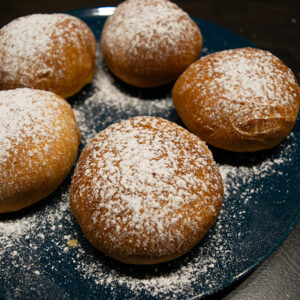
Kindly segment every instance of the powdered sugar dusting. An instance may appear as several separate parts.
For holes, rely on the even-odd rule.
[[[125,86],[110,74],[106,68],[102,59],[102,55],[98,47],[97,54],[97,58],[96,72],[93,81],[93,91],[91,95],[85,95],[84,101],[78,100],[73,103],[73,109],[80,128],[84,144],[94,137],[100,130],[104,129],[113,123],[139,115],[160,116],[166,119],[174,119],[175,111],[171,98],[170,91],[164,91],[154,94],[152,98],[144,98],[145,91],[141,90],[134,90],[134,94],[125,84]]]
[[[241,154],[242,164],[238,166],[227,164],[218,164],[220,172],[224,181],[224,193],[225,197],[232,197],[239,196],[241,201],[245,204],[252,199],[259,193],[263,192],[264,187],[263,183],[260,187],[257,187],[256,183],[267,179],[273,176],[279,176],[279,178],[283,178],[288,175],[282,171],[278,171],[278,167],[287,164],[292,160],[292,156],[295,150],[292,148],[296,145],[287,143],[286,145],[280,145],[279,147],[284,155],[279,156],[271,159],[267,157],[258,163],[251,163],[251,160],[246,156],[250,156],[249,152],[245,155]],[[288,136],[287,140],[291,140],[295,138],[293,132]],[[246,187],[244,192],[240,194],[240,189],[243,185]],[[252,186],[255,185],[255,188]]]
[[[218,164],[224,181],[225,195],[223,208],[215,226],[209,234],[209,241],[205,240],[204,247],[194,248],[192,257],[188,255],[177,261],[180,267],[174,270],[170,262],[167,267],[157,266],[147,270],[143,270],[144,274],[137,273],[137,268],[131,266],[131,275],[119,268],[106,269],[101,261],[91,267],[83,264],[78,265],[79,269],[83,268],[85,272],[84,279],[93,279],[99,285],[110,288],[112,298],[120,293],[118,289],[126,289],[128,294],[132,297],[142,299],[142,294],[146,291],[146,296],[156,297],[160,299],[168,299],[193,296],[195,290],[201,293],[201,289],[207,287],[213,288],[224,274],[223,272],[237,263],[241,264],[248,254],[242,255],[247,252],[248,247],[254,247],[247,244],[248,226],[246,219],[249,215],[249,208],[254,213],[260,209],[260,196],[264,193],[265,185],[256,185],[260,180],[278,175],[281,181],[288,175],[277,173],[276,168],[288,164],[295,151],[293,140],[295,135],[291,134],[288,138],[288,144],[280,146],[279,156],[268,158],[257,164],[255,163],[250,166],[235,166],[228,164]],[[233,255],[238,247],[238,261]],[[241,245],[232,245],[232,240]],[[170,270],[165,273],[165,269]],[[197,278],[202,278],[199,282]],[[104,267],[105,271],[100,269]]]
[[[207,89],[212,88],[212,93],[217,91],[220,86],[223,87],[222,92],[224,98],[230,99],[234,99],[238,102],[253,99],[257,104],[274,106],[279,103],[290,105],[294,105],[293,97],[295,96],[288,84],[295,84],[295,78],[290,70],[287,71],[281,68],[275,68],[275,63],[280,61],[267,51],[257,50],[247,53],[247,49],[242,49],[238,50],[230,50],[223,52],[224,58],[220,54],[214,67],[208,71],[217,74],[222,74],[222,77],[216,76],[215,81],[212,85],[208,85]]]
[[[0,31],[0,37],[1,41],[0,48],[0,63],[1,67],[0,74],[0,81],[3,89],[18,87],[34,87],[38,84],[39,88],[47,89],[59,86],[69,71],[66,67],[68,64],[64,50],[71,45],[76,49],[81,49],[83,41],[82,37],[91,35],[88,27],[81,25],[85,23],[74,17],[66,14],[34,14],[17,19],[3,27]],[[52,82],[50,87],[50,80]]]
[[[300,94],[298,85],[296,79],[291,70],[286,67],[281,61],[269,52],[251,48],[240,48],[242,49],[227,50],[211,54],[202,58],[188,69],[186,74],[191,74],[191,81],[183,83],[179,94],[184,94],[187,90],[189,94],[200,95],[193,100],[199,111],[199,119],[206,118],[205,124],[211,124],[210,128],[219,128],[226,131],[226,128],[233,128],[232,131],[243,136],[272,132],[276,130],[276,121],[284,120],[292,123],[296,120],[299,107],[299,101]]]
[[[256,49],[244,48],[243,49],[227,50],[214,53],[203,58],[207,62],[207,66],[204,70],[201,65],[195,64],[197,74],[194,84],[197,85],[193,88],[201,88],[201,95],[209,95],[218,94],[224,99],[231,99],[239,103],[247,101],[254,101],[256,105],[273,106],[279,103],[290,105],[295,105],[293,98],[296,96],[294,91],[290,84],[295,85],[296,80],[291,70],[281,67],[274,66],[279,63],[279,59],[274,56],[270,52]],[[196,82],[204,76],[208,78],[200,85]],[[211,59],[215,60],[212,65]],[[254,113],[258,113],[258,109]]]
[[[12,195],[18,192],[26,194],[26,190],[37,178],[41,178],[43,173],[47,181],[55,175],[56,169],[55,161],[60,160],[59,165],[68,165],[69,153],[65,153],[63,149],[57,149],[57,144],[64,142],[72,144],[78,142],[77,129],[77,125],[72,113],[70,105],[63,99],[57,97],[54,93],[45,91],[24,88],[12,90],[0,91],[0,171],[1,175],[0,180],[0,200],[4,201]],[[45,163],[50,160],[54,166]]]
[[[57,107],[65,105],[69,105],[59,99],[53,94],[49,92],[30,90],[32,89],[15,89],[17,90],[4,91],[0,91],[0,163],[2,163],[10,157],[14,152],[16,146],[30,137],[32,144],[37,145],[41,143],[46,147],[43,139],[50,140],[50,144],[55,141],[57,135],[61,129],[58,125],[57,132],[52,126],[53,118],[57,118],[59,114]],[[51,106],[46,104],[49,100]],[[35,155],[30,153],[28,155],[30,156]]]
[[[87,229],[105,247],[109,252],[128,251],[127,255],[151,256],[159,258],[165,255],[175,256],[187,250],[204,230],[206,222],[212,222],[218,213],[222,199],[222,185],[220,176],[208,150],[203,142],[193,135],[174,124],[161,119],[150,117],[136,117],[111,126],[102,132],[88,144],[82,155],[86,159],[80,159],[74,174],[73,180],[71,201],[72,209],[79,220],[82,220],[81,212],[83,206],[86,214],[92,215],[92,222]],[[83,175],[87,183],[81,183]]]
[[[180,54],[184,57],[186,51],[193,51],[194,35],[200,35],[199,29],[195,25],[187,14],[176,5],[170,1],[162,0],[140,1],[142,0],[129,0],[119,5],[112,16],[111,15],[106,26],[110,29],[103,32],[102,38],[106,40],[112,55],[116,55],[120,50],[129,61],[133,61],[139,58],[140,53],[143,53],[145,59],[150,59],[159,58],[161,63],[168,61],[170,53],[175,53],[180,60]],[[179,41],[183,41],[183,36],[185,41],[184,45]],[[187,49],[190,43],[192,49]],[[109,36],[104,36],[109,33]]]
[[[292,219],[291,212],[297,211],[296,201],[293,194],[294,188],[298,183],[292,173],[299,160],[299,127],[296,123],[295,131],[280,145],[274,149],[254,154],[236,154],[215,150],[213,152],[223,178],[224,188],[224,199],[222,209],[216,223],[205,238],[191,251],[181,258],[167,264],[145,267],[137,267],[120,264],[110,259],[93,249],[82,234],[75,219],[70,212],[68,203],[70,178],[68,179],[52,197],[20,213],[6,216],[0,214],[0,275],[5,279],[1,283],[1,290],[9,298],[52,298],[67,298],[75,299],[87,297],[116,299],[120,298],[149,299],[153,298],[162,299],[201,297],[220,289],[251,265],[264,253],[278,244],[278,237],[285,233]],[[154,115],[177,121],[169,93],[145,99],[143,92],[133,93],[124,90],[120,84],[105,70],[99,57],[96,76],[91,89],[86,88],[72,103],[86,144],[95,134],[113,123],[139,115]],[[67,242],[74,239],[78,240],[78,246],[70,247]],[[274,209],[279,209],[280,213],[273,215]]]
[[[293,168],[299,135],[292,132],[285,142],[275,149],[256,155],[242,154],[243,163],[233,164],[234,159],[233,154],[214,151],[224,183],[224,200],[221,212],[216,223],[201,243],[183,257],[167,264],[145,267],[128,266],[120,264],[95,251],[82,235],[75,219],[70,212],[68,203],[69,195],[69,180],[62,186],[53,199],[49,199],[19,215],[12,217],[0,216],[0,239],[1,243],[0,260],[0,269],[8,291],[14,297],[31,297],[30,291],[38,285],[37,296],[49,295],[53,297],[64,295],[75,299],[79,295],[105,295],[110,298],[120,297],[140,299],[155,297],[159,299],[167,299],[205,295],[209,290],[217,289],[222,282],[231,279],[245,269],[238,269],[243,262],[247,263],[253,252],[253,243],[258,247],[257,239],[266,239],[247,218],[260,214],[263,206],[289,206],[289,198],[273,199],[269,204],[266,198],[266,190],[276,189],[275,180],[285,181],[289,178],[289,173],[283,170]],[[94,109],[100,104],[107,105],[108,116],[120,118],[121,107],[125,107],[133,115],[136,111],[130,107],[144,102],[136,97],[130,105],[130,96],[111,86],[113,82],[109,74],[100,69],[101,74],[109,77],[108,86],[101,91],[95,87],[95,96],[86,97],[90,106],[85,107],[87,111]],[[156,106],[157,99],[145,103],[158,112],[165,109],[164,105]],[[109,121],[105,120],[101,114],[95,116],[95,123],[99,126],[105,126]],[[96,124],[83,130],[86,141],[96,129]],[[80,112],[82,129],[85,115],[79,108],[79,103],[75,102],[76,108]],[[78,239],[78,247],[69,247],[68,240]],[[272,240],[273,231],[270,231],[265,244]],[[116,103],[111,103],[117,90]],[[73,286],[66,295],[66,286]],[[18,287],[13,281],[18,278]],[[14,286],[13,293],[9,287]],[[153,101],[154,105],[147,104]]]
[[[252,166],[235,166],[228,163],[218,163],[223,178],[224,186],[224,201],[222,209],[216,223],[204,240],[185,256],[170,263],[146,267],[129,266],[120,264],[93,250],[76,226],[76,221],[69,211],[68,199],[69,180],[58,191],[59,197],[55,200],[48,201],[15,218],[0,217],[0,240],[2,246],[0,252],[0,268],[6,275],[9,271],[27,287],[35,284],[39,286],[38,295],[44,295],[45,290],[49,293],[49,285],[52,290],[64,295],[62,288],[63,284],[54,277],[61,273],[63,283],[73,287],[68,293],[69,297],[75,298],[79,295],[106,295],[110,298],[119,297],[141,299],[155,297],[159,299],[171,299],[205,294],[207,290],[218,288],[219,283],[234,276],[239,271],[239,266],[251,256],[254,243],[259,246],[251,236],[252,227],[247,219],[250,215],[258,213],[266,199],[261,199],[267,186],[256,184],[266,178],[272,178],[277,175],[280,180],[284,180],[288,174],[278,174],[276,170],[291,165],[295,152],[295,135],[291,133],[286,144],[280,145],[279,149],[259,163],[253,162]],[[14,286],[13,297],[23,297],[27,295],[25,290],[20,286]],[[71,247],[66,243],[71,239],[77,239],[79,243],[77,247]],[[13,284],[7,275],[7,286]],[[288,203],[282,200],[282,206]],[[271,184],[267,189],[274,188]],[[279,205],[275,201],[272,205]],[[262,235],[255,238],[264,238]]]

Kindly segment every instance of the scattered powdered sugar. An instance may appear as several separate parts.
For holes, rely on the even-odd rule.
[[[172,101],[169,89],[162,88],[154,89],[151,91],[146,91],[142,89],[133,89],[117,79],[107,70],[103,61],[101,52],[98,47],[97,54],[97,60],[96,71],[92,85],[92,93],[85,95],[84,99],[75,100],[73,104],[73,108],[82,136],[84,144],[94,137],[98,132],[112,124],[128,118],[140,115],[160,116],[166,119],[174,119],[175,111]],[[147,97],[150,93],[150,98]]]
[[[43,280],[48,272],[47,267],[50,270],[54,268],[52,257],[54,249],[59,248],[61,252],[66,244],[62,237],[66,229],[63,226],[63,222],[71,222],[69,211],[68,198],[68,187],[64,185],[60,190],[59,201],[53,201],[49,203],[42,201],[35,206],[18,213],[0,216],[0,269],[1,279],[5,278],[1,287],[1,295],[8,299],[14,298],[31,298],[38,293],[32,291],[37,287],[41,287],[40,292],[42,293],[38,298],[45,297]],[[51,281],[47,283],[48,287],[52,286]],[[62,251],[59,255],[63,255]]]
[[[13,297],[30,297],[25,288],[32,287],[36,284],[39,288],[37,297],[49,293],[54,296],[63,295],[64,284],[73,288],[68,292],[68,297],[77,299],[85,295],[104,296],[114,299],[119,297],[141,299],[154,297],[160,299],[170,299],[205,295],[209,290],[214,290],[221,287],[223,281],[233,278],[237,273],[242,271],[237,266],[247,260],[247,255],[254,245],[247,246],[247,225],[246,216],[255,206],[260,207],[260,196],[264,193],[265,185],[256,185],[255,190],[251,191],[253,183],[263,178],[274,176],[276,168],[290,163],[295,150],[293,143],[295,137],[292,133],[285,144],[280,146],[279,153],[251,166],[234,166],[229,164],[219,163],[219,167],[223,178],[224,186],[224,201],[222,210],[215,224],[204,239],[186,255],[172,262],[164,264],[144,267],[125,265],[116,262],[95,251],[87,242],[76,225],[76,221],[69,211],[69,179],[62,186],[53,199],[38,205],[15,217],[9,217],[2,216],[0,220],[0,242],[2,246],[0,252],[0,268],[7,278],[6,287],[8,291],[10,285],[14,286],[13,292],[9,291]],[[70,247],[67,242],[74,239],[78,239],[78,245]],[[49,291],[49,287],[59,295]],[[19,279],[18,285],[14,282]],[[13,279],[9,274],[14,274]]]
[[[293,167],[300,134],[291,133],[283,143],[274,149],[254,154],[235,154],[212,149],[223,179],[224,187],[224,197],[222,209],[216,223],[202,241],[183,257],[165,264],[150,266],[133,266],[120,264],[96,251],[85,239],[69,209],[69,195],[70,177],[53,196],[22,212],[6,216],[0,216],[0,266],[1,278],[6,278],[2,283],[2,291],[11,298],[32,298],[34,294],[38,299],[47,296],[54,298],[61,297],[76,299],[89,296],[93,297],[145,299],[154,297],[162,299],[201,296],[221,288],[224,282],[229,282],[255,261],[257,248],[260,256],[266,249],[260,249],[256,239],[263,240],[266,245],[275,241],[278,235],[272,236],[272,230],[265,235],[253,230],[263,229],[264,223],[257,227],[250,219],[259,214],[266,202],[271,210],[274,206],[287,206],[290,198],[280,197],[266,201],[268,191],[276,189],[277,182],[284,181],[289,182],[291,178],[287,170]],[[85,144],[101,130],[116,122],[140,115],[161,116],[171,120],[178,121],[172,105],[170,94],[162,90],[147,98],[142,90],[131,89],[114,78],[104,67],[100,57],[92,86],[84,89],[76,98],[71,100]],[[289,191],[283,191],[280,195],[284,195]],[[79,244],[71,242],[76,239]],[[270,218],[271,224],[275,224]]]
[[[69,208],[69,196],[70,178],[50,197],[39,203],[18,213],[0,216],[0,255],[1,297],[30,299],[35,298],[54,298],[78,299],[86,297],[118,299],[122,298],[147,299],[155,298],[162,299],[187,298],[197,296],[201,297],[222,288],[242,273],[278,241],[278,234],[285,232],[290,224],[280,222],[267,212],[275,207],[282,210],[281,215],[285,218],[287,209],[293,210],[292,198],[288,193],[295,183],[290,173],[298,156],[299,138],[299,128],[280,145],[273,149],[252,154],[238,154],[212,149],[223,179],[224,187],[224,197],[222,209],[217,221],[203,240],[184,256],[168,263],[151,266],[138,266],[124,265],[106,257],[96,250],[87,242]],[[148,97],[144,91],[130,88],[117,80],[106,70],[98,52],[98,62],[96,74],[92,85],[70,100],[72,104],[83,138],[83,146],[100,131],[112,124],[131,117],[142,115],[158,116],[178,122],[169,93],[162,89]],[[269,191],[275,191],[279,196],[269,200]],[[284,191],[279,189],[280,182],[284,182]],[[272,228],[266,227],[265,223],[270,224]]]
[[[271,189],[272,185],[266,186],[257,184],[261,179],[272,178],[276,173],[282,181],[289,174],[278,173],[277,168],[289,164],[295,152],[294,136],[293,132],[288,138],[287,143],[279,146],[279,156],[264,158],[260,163],[254,162],[248,166],[237,166],[220,163],[219,167],[224,181],[224,201],[223,208],[215,225],[208,234],[207,238],[192,250],[190,254],[179,259],[174,263],[170,262],[165,265],[159,265],[146,269],[133,266],[128,266],[128,271],[124,271],[122,266],[107,267],[107,263],[100,259],[95,263],[88,264],[80,262],[77,267],[83,274],[85,280],[94,280],[98,286],[103,286],[110,290],[110,297],[118,297],[121,289],[123,295],[137,299],[142,299],[143,295],[165,299],[188,297],[205,294],[208,289],[216,288],[223,281],[230,269],[237,273],[238,265],[247,260],[247,254],[253,246],[247,244],[248,225],[246,218],[250,211],[254,212],[261,207],[261,197],[265,192],[266,188]],[[83,248],[78,248],[78,262],[86,254]],[[88,259],[94,262],[92,254]],[[255,243],[255,238],[250,241]]]
[[[25,214],[19,218],[7,218],[3,215],[2,218],[0,228],[0,240],[2,245],[6,244],[6,247],[1,247],[0,253],[3,258],[5,253],[13,252],[17,253],[19,251],[18,247],[22,246],[23,242],[25,247],[25,240],[29,241],[29,245],[36,249],[38,248],[38,244],[36,240],[44,240],[50,236],[55,237],[57,229],[61,227],[61,220],[66,217],[66,212],[69,208],[68,201],[68,193],[67,191],[61,195],[61,200],[54,209],[51,205],[49,206],[41,205],[46,212],[36,211],[35,209],[27,215]],[[16,250],[12,250],[13,247]]]
[[[242,186],[246,187],[243,193],[239,194],[240,200],[246,204],[252,197],[258,193],[263,192],[264,186],[257,187],[257,183],[260,179],[264,179],[269,177],[275,175],[282,177],[287,175],[277,169],[280,166],[290,162],[295,149],[292,148],[296,145],[288,144],[283,147],[282,145],[279,146],[284,154],[284,156],[275,157],[269,158],[262,160],[259,164],[255,164],[244,165],[242,164],[238,166],[234,165],[226,164],[218,164],[221,175],[223,179],[224,191],[224,197],[230,197],[236,193],[239,193]],[[286,140],[290,140],[294,138],[294,134],[292,131]],[[242,161],[249,163],[249,160],[243,155]],[[256,185],[255,190],[253,188],[253,184]],[[249,153],[245,154],[249,156]]]
[[[83,274],[83,279],[88,280],[94,280],[97,286],[101,286],[110,291],[110,298],[117,298],[121,290],[125,298],[143,299],[143,295],[147,298],[154,297],[160,299],[170,299],[193,296],[199,294],[199,286],[203,285],[204,289],[209,288],[213,288],[223,275],[213,278],[209,273],[220,265],[226,268],[231,262],[230,257],[232,253],[230,245],[226,243],[220,233],[210,234],[211,245],[215,249],[222,252],[222,257],[215,255],[215,250],[211,251],[207,251],[207,247],[195,247],[189,255],[182,257],[174,262],[167,263],[163,265],[150,266],[146,267],[128,266],[126,272],[124,266],[113,264],[113,268],[107,268],[107,263],[104,258],[100,259],[94,264],[85,264],[81,263],[76,266]],[[85,255],[83,249],[78,249],[78,259]],[[93,257],[85,257],[92,261]],[[222,225],[216,224],[222,230]]]

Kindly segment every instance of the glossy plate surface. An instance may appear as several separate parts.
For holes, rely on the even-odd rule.
[[[69,208],[68,199],[71,174],[54,194],[39,203],[20,212],[0,216],[0,298],[45,299],[106,299],[111,298],[118,299],[133,298],[137,299],[200,298],[221,290],[252,270],[268,256],[287,236],[299,219],[300,213],[299,165],[300,153],[300,125],[299,117],[294,130],[282,144],[270,150],[257,153],[238,154],[211,148],[221,171],[224,182],[225,193],[222,211],[216,223],[203,240],[190,252],[177,260],[164,264],[152,266],[132,266],[119,263],[106,257],[97,251],[87,242]],[[138,115],[150,115],[163,117],[182,125],[173,107],[170,94],[172,84],[157,89],[145,90],[130,87],[111,75],[103,63],[100,50],[98,50],[96,75],[92,84],[84,88],[81,92],[69,99],[79,124],[83,139],[80,151],[90,138],[111,124]],[[202,55],[225,49],[253,46],[250,42],[225,29],[205,21],[194,18],[201,30],[204,38],[204,46]],[[98,41],[107,15],[112,12],[114,8],[96,8],[69,12],[85,21],[93,30]]]

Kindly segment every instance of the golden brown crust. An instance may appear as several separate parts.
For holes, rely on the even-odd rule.
[[[0,139],[2,147],[0,151],[0,171],[2,175],[0,179],[0,213],[17,211],[34,203],[44,198],[56,190],[70,171],[76,159],[80,140],[80,136],[78,127],[70,105],[63,99],[50,92],[27,89],[15,89],[17,90],[0,91]]]
[[[135,0],[127,0],[117,7],[113,15],[108,18],[105,24],[101,37],[101,47],[104,59],[111,72],[127,83],[139,87],[148,88],[163,85],[176,79],[185,69],[189,65],[197,59],[201,51],[202,45],[202,37],[199,29],[196,23],[184,12],[177,5],[165,0],[143,1]]]
[[[85,85],[91,82],[95,71],[96,49],[96,44],[94,36],[92,32],[84,22],[72,16],[64,14],[35,14],[17,19],[5,26],[0,31],[0,89],[3,90],[24,87],[46,90],[51,91],[64,98],[68,98],[76,93]]]
[[[250,48],[237,49],[219,52],[203,57],[188,68],[180,77],[174,86],[172,93],[173,100],[176,110],[187,128],[211,145],[227,150],[240,152],[247,151],[256,151],[270,148],[281,142],[291,131],[296,121],[300,103],[300,92],[298,84],[291,70],[280,60],[267,51]]]
[[[70,207],[87,239],[99,250],[111,257],[122,262],[134,264],[153,264],[168,261],[180,256],[187,252],[204,236],[215,221],[221,208],[223,192],[221,176],[209,150],[201,140],[181,127],[164,119],[152,117],[136,117],[113,125],[99,133],[85,148],[80,157],[73,176],[70,192]]]

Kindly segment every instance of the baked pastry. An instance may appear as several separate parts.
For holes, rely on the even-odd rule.
[[[76,93],[85,85],[91,82],[95,70],[96,50],[96,43],[93,33],[85,23],[77,18],[66,14],[35,14],[16,19],[2,28],[0,31],[0,89],[3,90],[24,87],[46,90],[51,91],[64,98],[69,97]]]
[[[0,213],[17,211],[38,201],[49,195],[62,183],[74,164],[77,154],[80,141],[80,136],[76,121],[70,105],[63,99],[51,92],[25,88],[12,90],[0,91],[0,209]]]
[[[239,49],[229,50],[214,53],[206,56],[194,63],[182,74],[173,87],[172,95],[175,108],[186,127],[206,142],[216,147],[236,152],[253,151],[271,148],[281,142],[291,131],[295,123],[299,109],[300,101],[300,92],[298,83],[291,70],[280,60],[269,52],[252,48],[243,48]]]
[[[216,219],[221,207],[223,192],[222,181],[219,171],[207,146],[197,137],[176,124],[160,118],[146,116],[133,118],[110,126],[101,132],[86,146],[81,155],[73,176],[70,192],[70,207],[88,240],[99,250],[111,257],[122,262],[134,264],[151,264],[165,262],[180,256],[188,251],[205,235]]]
[[[197,59],[201,51],[202,45],[202,37],[199,29],[195,22],[181,9],[175,4],[167,0],[127,0],[118,6],[113,14],[106,21],[101,37],[101,47],[104,59],[111,72],[125,82],[136,87],[149,88],[166,84],[176,79],[186,68],[189,65]]]

